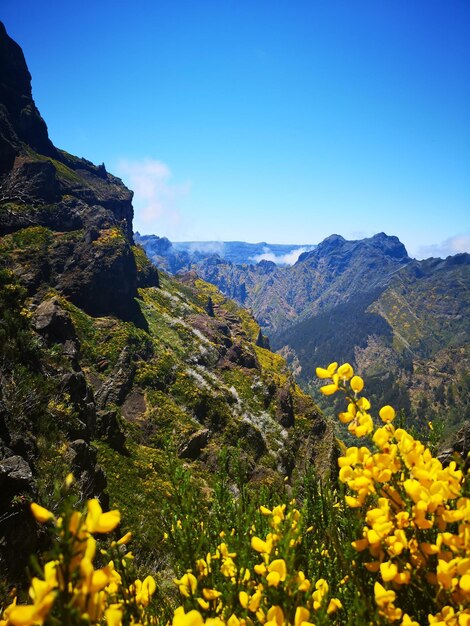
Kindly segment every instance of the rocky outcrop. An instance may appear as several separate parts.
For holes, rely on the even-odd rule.
[[[138,286],[158,286],[158,275],[154,268],[148,267],[139,276],[133,249],[132,221],[133,215],[132,194],[119,179],[108,173],[103,165],[97,166],[55,148],[48,137],[47,128],[34,103],[31,91],[31,78],[21,49],[6,33],[4,26],[0,23],[0,65],[2,69],[0,80],[0,235],[8,235],[32,228],[42,227],[44,244],[34,255],[25,246],[24,253],[31,258],[27,272],[24,267],[24,258],[19,258],[13,269],[31,292],[47,286],[55,288],[78,306],[93,315],[114,315],[143,324],[136,298]]]
[[[193,459],[194,460],[200,457],[201,452],[207,445],[210,437],[210,433],[209,429],[201,429],[190,436],[188,440],[181,445],[178,452],[178,456],[181,458]]]
[[[464,471],[466,472],[470,470],[470,421],[467,421],[451,438],[443,447],[437,456],[444,466],[448,466],[451,461],[456,461],[461,464]]]
[[[67,456],[70,466],[82,494],[84,498],[98,498],[104,507],[107,507],[109,500],[104,491],[106,487],[106,478],[104,472],[97,462],[97,450],[84,440],[78,439],[70,443],[69,449]]]
[[[31,78],[20,46],[9,37],[3,24],[0,21],[0,65],[2,72],[0,79],[0,134],[2,138],[0,145],[0,173],[10,170],[15,156],[20,151],[20,142],[24,142],[40,153],[50,156],[56,156],[56,151],[49,139],[46,125],[34,103],[31,92]]]

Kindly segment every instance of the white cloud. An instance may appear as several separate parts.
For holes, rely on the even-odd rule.
[[[209,242],[191,242],[189,245],[185,246],[191,253],[198,252],[208,254],[218,254],[223,257],[225,246],[223,242],[213,241]]]
[[[262,253],[249,258],[256,263],[258,263],[263,260],[271,261],[279,265],[291,265],[295,264],[301,254],[305,252],[313,249],[313,247],[306,246],[304,247],[297,248],[286,254],[278,255],[274,254],[267,246]]]
[[[437,257],[444,258],[460,253],[466,252],[470,253],[470,234],[460,234],[449,238],[438,244],[433,244],[426,246],[422,246],[419,248],[416,256],[421,259],[431,257]]]
[[[172,181],[172,172],[164,162],[152,159],[131,160],[123,159],[118,162],[117,169],[118,174],[123,177],[126,183],[134,192],[134,198],[133,203],[135,212],[134,229],[144,234],[159,234],[168,235],[173,233],[182,221],[181,213],[178,204],[178,200],[187,195],[190,190],[190,183],[177,184]]]

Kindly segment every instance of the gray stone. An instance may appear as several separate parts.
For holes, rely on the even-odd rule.
[[[186,458],[194,460],[199,458],[202,450],[206,447],[210,437],[210,433],[209,429],[201,429],[191,435],[188,441],[183,443],[180,447],[178,454],[180,458]]]

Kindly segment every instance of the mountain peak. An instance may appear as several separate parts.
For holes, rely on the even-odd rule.
[[[21,48],[7,33],[4,25],[0,21],[0,65],[2,72],[0,79],[0,101],[5,106],[0,113],[0,133],[4,138],[0,151],[0,174],[10,170],[15,158],[21,151],[21,142],[28,144],[38,153],[48,156],[57,156],[57,151],[49,138],[46,124],[42,118],[32,98],[31,77]]]
[[[405,247],[398,237],[388,235],[382,232],[376,234],[369,239],[364,240],[376,246],[379,246],[386,255],[396,259],[407,260],[410,258]]]

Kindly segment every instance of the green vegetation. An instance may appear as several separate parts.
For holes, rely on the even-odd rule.
[[[16,599],[5,608],[0,624],[6,626],[65,623],[71,626],[104,623],[114,626],[127,624],[187,626],[245,626],[250,625],[287,626],[379,624],[465,626],[470,622],[470,547],[467,539],[470,521],[470,493],[466,476],[454,460],[444,468],[427,447],[402,428],[393,426],[396,411],[388,404],[379,409],[380,426],[373,420],[368,399],[361,394],[365,385],[349,364],[332,363],[326,369],[317,368],[324,395],[345,394],[347,409],[338,416],[361,445],[347,448],[339,459],[339,484],[321,482],[310,470],[291,486],[290,497],[282,483],[273,488],[251,489],[248,480],[248,468],[239,455],[221,451],[215,476],[198,476],[173,460],[172,455],[134,446],[126,459],[104,448],[102,454],[110,457],[110,477],[117,504],[135,532],[143,536],[146,549],[131,556],[127,547],[133,538],[124,523],[117,541],[101,543],[99,553],[94,535],[112,534],[122,518],[117,508],[104,514],[97,500],[88,501],[86,513],[73,510],[73,478],[67,476],[62,492],[61,518],[35,503],[30,509],[38,522],[49,526],[54,544],[31,582],[29,605],[18,604]]]

